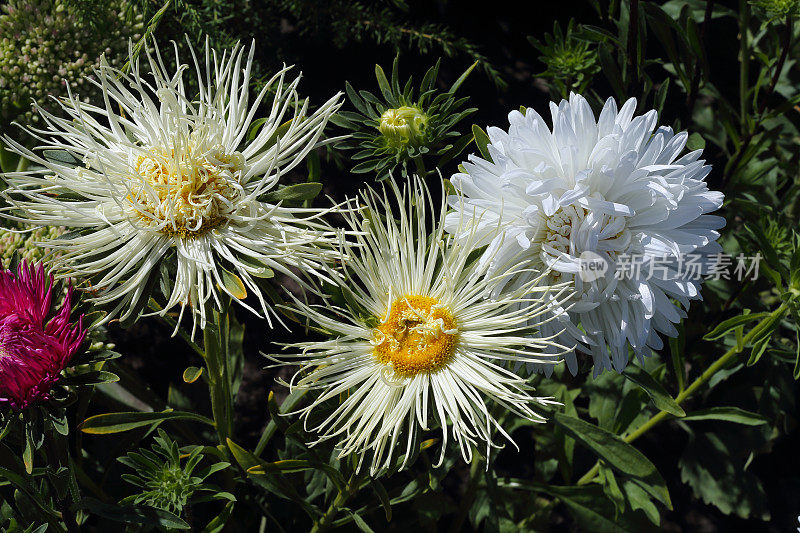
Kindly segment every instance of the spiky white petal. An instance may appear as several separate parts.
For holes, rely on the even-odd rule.
[[[72,275],[92,277],[95,304],[112,304],[112,315],[124,319],[135,313],[150,296],[147,288],[165,257],[174,251],[176,265],[164,314],[177,306],[191,306],[205,323],[206,302],[219,305],[221,292],[230,294],[230,278],[223,269],[233,272],[259,301],[261,310],[271,321],[271,308],[254,279],[265,267],[305,283],[296,273],[325,277],[321,264],[336,258],[337,234],[322,220],[323,210],[290,208],[266,201],[263,195],[275,189],[281,174],[298,165],[320,141],[326,123],[341,105],[341,93],[334,96],[309,115],[307,100],[301,101],[296,90],[300,78],[285,80],[290,67],[283,67],[251,100],[250,89],[254,50],[238,45],[220,55],[206,43],[199,59],[192,48],[193,69],[181,62],[175,47],[176,73],[168,70],[157,45],[147,55],[145,70],[131,49],[131,73],[126,73],[103,63],[90,81],[102,89],[103,106],[86,104],[73,95],[59,102],[63,117],[39,109],[45,128],[27,130],[41,142],[34,152],[7,137],[9,147],[38,166],[32,170],[5,174],[9,187],[5,194],[13,208],[6,216],[32,224],[61,226],[82,231],[46,245],[61,251],[59,263],[69,267]],[[263,104],[269,109],[254,137],[248,138]],[[186,72],[197,72],[197,89],[187,89]],[[46,156],[45,150],[61,151],[56,158]],[[78,165],[65,161],[71,155]]]
[[[543,330],[552,333],[563,327],[562,341],[593,354],[595,374],[612,367],[621,372],[628,362],[628,345],[640,357],[663,346],[659,333],[676,336],[675,326],[686,313],[669,300],[674,299],[688,309],[690,299],[700,299],[700,282],[676,270],[680,260],[690,254],[703,255],[703,271],[709,268],[708,258],[722,250],[716,241],[725,220],[708,214],[722,206],[723,194],[709,190],[704,180],[711,169],[700,158],[700,149],[681,156],[689,136],[658,125],[655,110],[634,118],[636,99],[629,99],[619,111],[613,98],[607,101],[597,120],[585,98],[575,94],[558,105],[551,103],[552,130],[534,109],[509,113],[510,129],[488,128],[490,161],[471,155],[464,172],[453,175],[452,182],[468,199],[454,196],[446,229],[465,238],[474,231],[495,263],[492,270],[517,261],[534,269],[550,267],[564,279],[574,280],[576,292],[568,312],[558,305],[552,311],[559,317]],[[586,281],[578,275],[582,253],[596,253],[610,266],[604,277]],[[628,279],[615,279],[622,255],[641,257],[641,271]],[[570,369],[575,374],[577,363],[574,353],[565,358]],[[476,215],[476,222],[464,228],[461,219]],[[498,236],[492,229],[498,224],[504,229]],[[656,263],[670,265],[668,269],[652,268]],[[527,283],[524,275],[511,284]]]
[[[489,296],[496,279],[486,279],[484,267],[469,257],[475,248],[472,238],[459,242],[443,233],[445,205],[431,235],[425,230],[425,222],[430,213],[430,197],[424,183],[415,178],[401,191],[394,182],[381,194],[371,190],[362,196],[366,205],[362,215],[351,213],[347,219],[352,229],[360,232],[348,253],[344,277],[338,284],[350,303],[348,309],[331,306],[310,306],[297,301],[294,311],[333,336],[330,340],[294,344],[300,353],[282,359],[302,366],[291,382],[292,389],[319,390],[319,395],[302,412],[308,427],[311,416],[341,396],[347,396],[312,429],[319,434],[319,440],[338,439],[341,456],[358,453],[360,464],[371,454],[371,473],[389,468],[399,452],[405,454],[402,467],[412,456],[418,432],[432,428],[434,422],[442,427],[442,455],[448,442],[447,422],[465,460],[469,462],[474,444],[485,443],[488,453],[494,446],[493,433],[511,440],[492,414],[491,402],[529,420],[543,421],[530,407],[530,402],[548,403],[550,399],[530,397],[524,380],[506,368],[522,361],[540,361],[539,355],[555,343],[543,338],[531,342],[524,336],[525,324],[538,323],[547,303],[565,292],[568,285],[548,286],[538,279],[494,299]],[[420,359],[410,371],[378,357],[386,336],[382,333],[396,307],[425,300],[438,302],[430,307],[430,315],[419,309],[403,327],[427,335],[422,342],[445,339],[454,343],[443,359],[435,361]],[[398,204],[399,223],[393,217],[395,200]],[[431,318],[435,308],[446,320]]]

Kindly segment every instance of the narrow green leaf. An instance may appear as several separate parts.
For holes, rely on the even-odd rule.
[[[480,126],[473,124],[472,129],[473,136],[477,147],[482,157],[488,161],[492,161],[492,160],[487,147],[490,142],[488,135]]]
[[[454,82],[449,91],[452,94],[456,92],[464,82],[479,63],[479,61],[475,61],[464,73],[462,73],[460,77]]]
[[[43,151],[43,157],[49,162],[68,167],[75,167],[81,165],[81,161],[71,153],[65,150],[48,149]]]
[[[704,340],[715,340],[720,338],[727,334],[728,332],[741,325],[764,318],[770,315],[769,311],[768,312],[754,313],[740,315],[726,320],[721,323],[704,336]]]
[[[649,396],[656,408],[670,413],[677,417],[681,417],[685,416],[685,412],[656,380],[650,374],[640,367],[635,365],[629,365],[623,373],[623,375],[643,389]]]
[[[278,140],[288,131],[292,124],[293,120],[288,120],[277,127],[261,149],[261,151],[267,150],[277,143]],[[269,120],[265,118],[254,120],[248,131],[248,141],[252,141],[257,137],[262,126]]]
[[[25,468],[26,474],[31,475],[33,471],[33,454],[34,448],[30,433],[30,432],[26,427],[25,436],[25,447],[22,456],[23,461]]]
[[[685,388],[686,379],[685,358],[684,360],[686,336],[683,324],[682,322],[675,327],[678,331],[678,336],[669,338],[669,343],[672,365],[678,385],[678,389],[681,393]]]
[[[356,513],[350,511],[350,516],[352,517],[354,522],[360,531],[364,533],[374,533],[374,530],[365,522],[363,518]]]
[[[85,433],[92,434],[110,434],[124,432],[141,427],[154,426],[168,420],[190,420],[206,424],[214,428],[214,422],[203,416],[189,412],[166,410],[162,412],[128,412],[101,414],[90,417],[79,425],[78,429]]]
[[[769,423],[768,419],[759,414],[751,412],[735,407],[713,407],[708,409],[698,410],[690,413],[683,417],[681,421],[690,421],[713,420],[726,421],[751,426],[755,426]]]
[[[73,376],[69,376],[61,380],[59,384],[70,386],[85,386],[119,382],[120,378],[114,373],[103,371],[91,371]]]
[[[377,81],[382,94],[387,101],[390,102],[394,99],[392,90],[388,80],[381,66],[376,64],[375,69],[375,73]]]
[[[264,200],[270,202],[275,203],[283,201],[301,201],[312,200],[321,192],[323,185],[317,182],[307,182],[287,186],[283,186],[262,196]]]
[[[218,533],[222,532],[233,513],[236,502],[234,501],[229,501],[224,507],[222,512],[209,522],[206,527],[202,531],[202,533]]]
[[[386,489],[381,482],[377,479],[373,479],[370,483],[370,485],[374,490],[384,509],[385,514],[387,522],[390,522],[392,518],[392,511],[391,502],[388,493]]]
[[[247,473],[251,475],[264,475],[277,472],[284,473],[293,473],[302,472],[310,470],[317,470],[323,472],[331,481],[335,485],[337,490],[343,491],[346,483],[342,477],[338,470],[327,464],[319,461],[302,460],[296,459],[294,460],[283,460],[270,463],[261,462],[257,465],[251,467],[247,469]]]

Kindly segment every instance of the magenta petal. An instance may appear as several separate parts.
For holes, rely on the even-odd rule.
[[[23,261],[18,268],[16,277],[10,270],[0,271],[0,406],[7,404],[14,410],[22,409],[31,404],[47,400],[52,386],[78,350],[86,335],[86,331],[83,327],[83,316],[78,317],[77,322],[70,322],[72,287],[68,289],[66,298],[60,307],[53,309],[53,276],[45,272],[43,265],[32,266]]]

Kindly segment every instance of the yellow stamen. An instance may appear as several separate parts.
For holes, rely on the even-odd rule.
[[[237,152],[228,154],[218,145],[202,151],[189,147],[176,155],[175,150],[152,149],[148,155],[139,156],[134,168],[135,174],[131,176],[131,192],[128,198],[140,219],[159,226],[159,231],[170,236],[195,237],[209,231],[226,220],[241,193],[239,181],[244,164],[244,157]]]
[[[407,295],[393,301],[383,321],[374,331],[374,354],[381,363],[390,365],[397,374],[406,377],[411,377],[418,374],[435,372],[446,366],[451,360],[456,346],[458,331],[455,321],[449,309],[438,302],[435,298],[416,295]]]

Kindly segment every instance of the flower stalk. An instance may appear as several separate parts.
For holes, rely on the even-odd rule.
[[[788,311],[789,305],[785,302],[761,321],[743,337],[742,342],[733,347],[713,363],[693,382],[675,397],[675,402],[679,405],[689,398],[696,391],[711,379],[718,371],[722,369],[736,356],[742,351],[744,347],[760,334],[768,324],[780,319]],[[662,409],[631,433],[622,439],[627,443],[631,443],[646,433],[665,419],[671,414]],[[577,485],[585,485],[591,482],[597,475],[599,471],[599,461],[583,476],[578,480]]]
[[[226,445],[227,439],[233,435],[233,398],[231,392],[231,379],[228,361],[229,357],[230,311],[230,301],[223,301],[223,312],[210,307],[207,315],[210,319],[203,331],[204,345],[205,352],[204,357],[208,374],[207,375],[213,416],[221,445]]]

